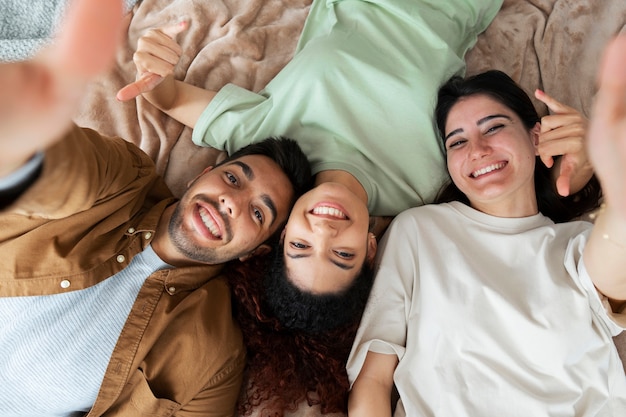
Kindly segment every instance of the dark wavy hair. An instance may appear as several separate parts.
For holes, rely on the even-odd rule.
[[[347,412],[347,403],[349,384],[345,367],[359,321],[355,320],[333,330],[314,334],[307,332],[288,329],[267,308],[265,291],[263,287],[263,277],[271,262],[270,256],[252,258],[245,263],[233,262],[227,266],[226,275],[232,288],[234,317],[241,327],[247,351],[247,359],[243,386],[238,405],[238,414],[246,416],[261,408],[263,415],[282,417],[286,411],[294,411],[305,400],[310,406],[319,405],[321,413]]]
[[[445,138],[445,126],[450,109],[462,98],[477,95],[485,95],[497,101],[510,109],[518,115],[527,129],[531,129],[541,120],[530,98],[522,88],[504,72],[496,70],[491,70],[466,78],[455,76],[450,79],[440,88],[435,113],[436,124],[441,139]],[[565,222],[581,216],[598,207],[601,196],[601,188],[595,174],[591,179],[580,191],[567,197],[560,196],[557,191],[549,168],[537,157],[535,165],[534,181],[539,211],[556,222]],[[438,203],[454,201],[460,201],[469,205],[469,200],[451,181],[443,188],[437,199]]]

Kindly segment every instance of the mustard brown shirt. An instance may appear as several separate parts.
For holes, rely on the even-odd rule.
[[[165,208],[176,201],[156,173],[151,159],[135,146],[121,139],[103,137],[94,131],[73,126],[65,137],[46,151],[41,174],[29,188],[0,212],[0,296],[48,295],[88,288],[112,276],[126,267],[134,256],[143,251],[152,240],[156,226]],[[221,266],[197,266],[159,270],[147,278],[138,295],[114,349],[97,398],[88,416],[232,416],[241,384],[245,353],[240,330],[232,318],[229,288],[221,274]]]

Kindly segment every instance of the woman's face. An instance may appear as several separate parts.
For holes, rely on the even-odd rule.
[[[284,232],[284,255],[287,275],[294,285],[305,291],[318,294],[338,292],[350,285],[366,260],[371,261],[376,251],[376,242],[372,234],[368,234],[369,216],[367,206],[349,188],[337,183],[322,183],[299,198],[293,208]]]
[[[452,107],[447,119],[445,129],[445,142],[448,170],[454,183],[469,199],[472,207],[489,214],[504,217],[523,217],[538,213],[534,185],[535,143],[540,127],[539,123],[530,131],[526,128],[519,117],[509,108],[497,101],[485,95],[476,95],[463,98]]]

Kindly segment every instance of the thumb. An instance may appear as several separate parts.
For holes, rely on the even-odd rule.
[[[127,85],[119,90],[116,95],[117,100],[122,101],[127,101],[135,98],[143,93],[150,91],[160,84],[163,78],[157,74],[151,73],[146,73],[139,79],[134,82]]]
[[[575,171],[573,166],[563,161],[560,168],[559,177],[557,178],[556,185],[557,191],[560,196],[565,197],[569,196],[570,192],[570,188],[571,178]]]
[[[161,28],[161,30],[164,34],[173,39],[177,36],[176,35],[188,29],[189,27],[189,19],[185,18],[177,23]]]

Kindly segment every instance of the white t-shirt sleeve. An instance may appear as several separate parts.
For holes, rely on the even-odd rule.
[[[585,246],[588,242],[588,238],[591,230],[587,230],[571,240],[565,256],[565,266],[571,276],[576,282],[587,294],[591,310],[601,324],[609,334],[615,336],[626,329],[626,314],[616,313],[612,311],[608,298],[602,294],[597,290],[587,269],[586,268],[582,254]]]
[[[417,259],[414,254],[418,253],[415,247],[418,242],[406,230],[412,230],[413,218],[402,213],[393,221],[379,246],[379,266],[372,291],[360,324],[347,365],[349,379],[352,384],[358,375],[363,365],[368,351],[386,354],[397,354],[399,361],[403,357],[405,350],[408,317],[411,312],[412,295],[418,282],[415,278],[418,269]]]

